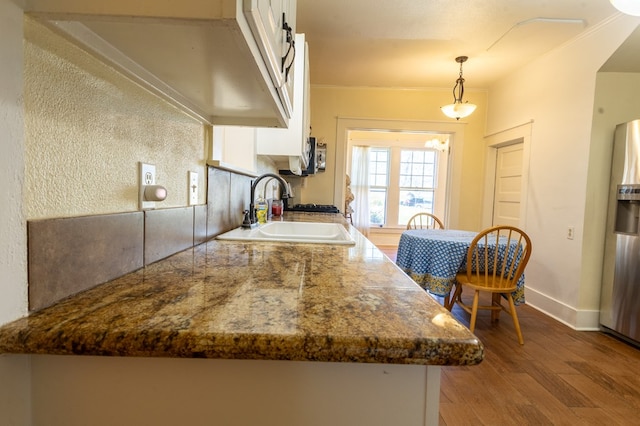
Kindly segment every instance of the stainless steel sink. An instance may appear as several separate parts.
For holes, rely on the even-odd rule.
[[[263,224],[253,229],[237,228],[217,236],[216,239],[229,240],[266,241],[289,242],[308,243],[331,244],[353,245],[356,243],[343,225],[335,223],[297,222],[292,222],[280,221]]]

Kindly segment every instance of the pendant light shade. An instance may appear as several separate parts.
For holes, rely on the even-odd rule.
[[[640,16],[640,1],[636,0],[610,0],[611,4],[618,10],[623,13],[634,16]]]
[[[456,58],[456,62],[460,64],[459,76],[453,89],[454,103],[441,107],[442,112],[447,116],[451,118],[455,118],[457,120],[468,116],[473,113],[476,108],[476,104],[472,104],[463,101],[464,89],[464,80],[463,76],[462,65],[468,58],[467,56],[460,56]]]

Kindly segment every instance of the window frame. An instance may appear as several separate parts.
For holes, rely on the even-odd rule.
[[[405,150],[436,151],[436,160],[434,182],[434,194],[433,213],[444,220],[448,195],[446,186],[448,182],[447,175],[449,157],[450,151],[443,152],[424,146],[426,140],[435,134],[418,134],[413,133],[413,140],[398,140],[392,136],[387,139],[364,140],[360,138],[357,142],[357,146],[367,146],[373,149],[390,149],[390,154],[385,221],[384,225],[371,224],[371,229],[405,229],[406,225],[399,224],[400,192],[399,180],[400,158],[400,151]],[[350,161],[355,143],[350,143],[348,151],[349,165],[348,169],[350,174]]]

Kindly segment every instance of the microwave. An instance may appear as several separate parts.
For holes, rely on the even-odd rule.
[[[316,174],[320,172],[324,172],[326,168],[326,144],[318,142],[315,137],[309,137],[310,150],[309,155],[309,163],[307,169],[303,170],[300,176],[303,177]],[[293,175],[289,170],[281,170],[278,172],[282,175]]]

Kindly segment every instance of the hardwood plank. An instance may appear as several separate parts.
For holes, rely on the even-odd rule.
[[[608,389],[597,384],[587,377],[580,375],[561,375],[561,378],[575,388],[580,390],[583,395],[590,399],[592,407],[605,407],[608,409],[624,409],[628,408],[633,409],[638,413],[638,401],[629,400],[623,395],[619,393],[613,388]],[[638,422],[640,423],[640,418]]]
[[[574,408],[573,410],[578,420],[579,424],[584,425],[600,426],[605,425],[611,426],[616,425],[625,425],[638,424],[637,422],[633,423],[632,417],[619,414],[608,409],[604,409],[599,407],[588,408],[584,407],[585,408]],[[637,416],[637,412],[633,413],[628,413]]]
[[[629,376],[629,372],[620,377],[620,370],[614,375],[606,374],[601,367],[601,364],[586,363],[570,363],[575,365],[576,370],[580,372],[581,376],[588,380],[592,384],[600,387],[610,393],[615,393],[615,395],[624,399],[627,404],[640,410],[640,389],[632,384],[627,383],[624,379]]]

